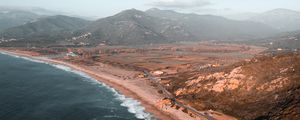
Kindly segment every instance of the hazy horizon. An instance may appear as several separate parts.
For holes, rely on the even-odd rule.
[[[293,10],[300,11],[300,8],[296,5],[300,5],[300,1],[292,0],[284,0],[286,1],[278,0],[242,0],[244,1],[238,0],[184,0],[186,1],[180,0],[136,0],[118,1],[114,0],[108,1],[88,0],[84,1],[76,0],[64,0],[63,2],[58,0],[22,0],[23,1],[15,0],[0,0],[1,3],[0,6],[17,7],[34,7],[43,8],[49,10],[62,12],[75,15],[79,15],[89,17],[105,17],[110,16],[124,10],[134,8],[140,10],[146,10],[151,8],[155,8],[173,10],[180,12],[189,13],[205,14],[222,15],[229,15],[243,13],[248,12],[252,12],[256,13],[263,12],[274,9],[281,8]]]
[[[300,0],[105,0],[0,0],[0,92],[0,120],[154,120],[158,119],[163,120],[197,120],[201,119],[210,120],[300,120]]]

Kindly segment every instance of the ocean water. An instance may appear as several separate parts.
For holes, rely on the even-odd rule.
[[[1,54],[0,55],[0,120],[127,120],[154,119],[151,114],[147,113],[138,101],[124,96],[120,94],[115,90],[103,84],[96,81],[83,73],[76,71],[64,66],[50,64],[26,58]]]

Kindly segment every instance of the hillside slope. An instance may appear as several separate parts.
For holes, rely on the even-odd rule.
[[[300,119],[300,81],[300,53],[290,53],[288,54],[272,56],[267,56],[255,58],[250,61],[241,62],[214,72],[208,72],[204,74],[200,72],[202,74],[192,73],[183,73],[178,76],[177,79],[164,83],[167,88],[174,93],[178,99],[200,110],[207,110],[211,109],[223,112],[234,116],[244,120],[263,119],[282,119],[293,120]]]
[[[77,18],[59,15],[57,16],[53,16],[45,18],[40,19],[34,22],[29,23],[19,26],[11,28],[6,29],[0,32],[0,34],[3,38],[4,39],[16,39],[16,41],[23,42],[21,41],[27,42],[31,41],[32,43],[36,42],[40,42],[40,43],[44,42],[49,43],[57,41],[65,40],[66,38],[70,38],[73,34],[73,32],[84,27],[89,23],[88,21]]]
[[[132,10],[127,10],[113,16],[106,18],[98,20],[90,24],[85,30],[87,32],[91,32],[93,35],[93,39],[97,41],[98,39],[102,42],[106,41],[109,44],[141,44],[160,43],[164,43],[173,41],[188,40],[193,40],[194,38],[179,24],[175,22],[169,20],[165,20],[157,18],[150,16],[139,10],[131,9]]]
[[[17,10],[5,9],[0,7],[0,30],[6,29],[8,28],[17,26],[25,24],[29,22],[35,21],[37,19],[43,17],[34,13],[25,11]]]
[[[266,25],[259,23],[252,22],[246,21],[238,21],[232,20],[217,16],[209,15],[186,14],[174,12],[175,11],[165,10],[154,9],[150,9],[145,12],[150,15],[168,20],[176,21],[186,26],[187,30],[197,37],[197,39],[202,40],[215,40],[213,39],[222,40],[240,40],[252,38],[258,38],[264,36],[268,36],[273,34],[276,33],[276,30]]]
[[[249,20],[258,22],[266,24],[271,26],[279,30],[284,31],[291,31],[300,30],[300,12],[286,9],[273,9],[275,10],[268,11],[264,13],[256,15],[256,16],[250,18]]]
[[[28,39],[38,42],[62,41],[68,44],[87,44],[98,45],[102,43],[110,45],[130,45],[149,44],[170,43],[190,41],[207,41],[211,40],[222,41],[241,41],[249,39],[259,38],[269,36],[278,32],[270,27],[263,24],[253,22],[237,21],[231,20],[216,16],[208,15],[186,14],[178,13],[173,11],[169,11],[156,9],[150,9],[145,12],[133,9],[129,9],[121,12],[113,16],[97,20],[87,24],[88,22],[82,19],[63,16],[57,16],[40,19],[40,20],[17,27],[7,29],[0,34],[5,39],[15,39],[19,40]]]
[[[113,16],[101,19],[91,23],[88,27],[81,31],[83,35],[87,33],[92,33],[92,38],[93,43],[98,43],[105,42],[108,44],[124,44],[128,45],[137,44],[165,43],[171,42],[192,41],[215,40],[242,40],[263,37],[271,35],[277,32],[277,31],[270,27],[259,23],[251,22],[236,21],[227,19],[221,17],[208,15],[186,14],[179,13],[172,11],[168,11],[156,9],[150,9],[145,12],[133,9],[127,10]]]

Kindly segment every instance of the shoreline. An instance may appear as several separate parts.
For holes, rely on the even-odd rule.
[[[91,70],[88,66],[71,63],[60,60],[56,60],[44,57],[34,56],[33,56],[28,53],[27,54],[21,51],[0,49],[0,53],[2,51],[8,54],[19,56],[48,63],[52,64],[56,64],[66,66],[74,70],[82,72],[99,82],[106,84],[109,87],[113,88],[123,95],[127,97],[132,98],[139,101],[142,107],[144,107],[146,112],[150,113],[155,118],[165,120],[165,119],[172,120],[184,120],[188,119],[190,120],[197,119],[191,117],[187,114],[175,109],[173,109],[169,107],[165,107],[165,109],[160,108],[156,104],[158,101],[162,99],[162,96],[158,94],[156,90],[152,87],[149,85],[149,81],[147,80],[139,80],[139,82],[133,82],[129,80],[125,80],[122,78],[111,75],[107,73]],[[141,82],[143,85],[137,84]]]

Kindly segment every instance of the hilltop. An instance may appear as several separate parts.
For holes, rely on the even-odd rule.
[[[193,41],[191,42],[208,41],[235,41],[239,40],[243,41],[249,39],[266,37],[278,33],[275,29],[263,24],[252,22],[230,20],[222,17],[209,15],[186,14],[163,10],[155,9],[151,9],[144,12],[134,9],[129,9],[121,12],[115,15],[89,22],[78,18],[65,16],[63,17],[48,17],[41,19],[19,26],[3,30],[1,36],[5,39],[15,39],[20,42],[29,38],[41,43],[46,41],[52,44],[62,45],[61,43],[72,45],[82,44],[83,45],[91,45],[96,46],[100,44],[115,45],[133,45],[150,44],[171,43]],[[58,36],[53,38],[54,34],[64,32]],[[52,43],[53,39],[60,42]],[[28,42],[31,43],[36,44],[33,42]]]
[[[20,45],[27,43],[34,44],[41,44],[43,45],[48,44],[52,44],[58,42],[64,41],[67,38],[69,38],[73,36],[73,32],[86,26],[86,25],[90,22],[85,20],[73,17],[71,17],[60,15],[56,15],[58,16],[54,16],[42,18],[30,23],[25,24],[20,26],[9,28],[0,32],[0,34],[4,40],[9,40],[13,39],[16,40],[12,43],[9,43],[13,46]]]
[[[257,57],[249,61],[240,62],[214,71],[206,72],[205,71],[197,72],[181,73],[177,78],[170,81],[171,78],[166,78],[162,81],[167,89],[173,92],[177,99],[184,101],[187,104],[191,105],[199,110],[207,110],[211,109],[220,111],[244,120],[263,119],[299,119],[300,103],[299,101],[300,87],[299,81],[300,77],[300,57],[299,53],[290,53],[288,54],[282,54]]]

